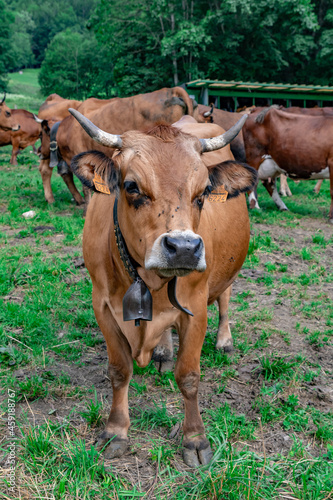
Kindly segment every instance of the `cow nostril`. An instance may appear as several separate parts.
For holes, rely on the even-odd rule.
[[[199,257],[200,253],[201,254],[203,246],[203,242],[202,240],[198,238],[191,243],[193,243],[194,251],[194,255]]]
[[[203,247],[203,243],[201,238],[190,239],[190,238],[185,239],[179,238],[173,238],[169,236],[165,236],[162,241],[162,246],[164,247],[165,253],[171,257],[179,257],[182,255],[190,255],[196,258],[200,258],[202,251]]]
[[[175,254],[177,251],[177,241],[174,239],[167,236],[163,239],[163,245],[170,255],[171,254]]]

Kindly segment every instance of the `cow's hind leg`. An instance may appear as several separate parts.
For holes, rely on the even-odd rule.
[[[277,206],[281,211],[287,211],[288,209],[287,207],[280,197],[277,190],[276,183],[275,179],[267,180],[268,179],[264,180],[263,179],[263,184]]]
[[[333,161],[330,165],[329,163],[330,184],[330,190],[331,202],[329,214],[329,222],[333,224]]]
[[[165,330],[159,343],[154,350],[152,357],[152,359],[155,363],[157,370],[161,373],[173,370],[173,348],[172,329],[170,328]]]
[[[287,177],[286,175],[282,174],[280,176],[280,192],[281,196],[285,197],[288,196],[292,196],[292,194],[288,184]]]
[[[250,209],[254,209],[255,208],[260,209],[260,207],[258,201],[257,192],[257,188],[253,189],[255,190],[249,192],[248,197],[249,203],[249,207]]]
[[[209,463],[213,455],[208,439],[206,437],[203,422],[200,413],[198,403],[198,390],[200,378],[200,356],[207,326],[207,310],[201,312],[193,310],[194,318],[184,318],[184,324],[180,326],[179,335],[180,343],[175,370],[175,376],[178,386],[184,397],[185,409],[185,414],[183,426],[184,439],[183,440],[183,457],[186,464],[191,467],[195,467]]]
[[[228,312],[230,296],[231,296],[232,286],[230,285],[225,291],[224,293],[220,295],[217,301],[219,310],[219,322],[217,338],[216,347],[218,349],[224,350],[226,352],[231,352],[234,350],[233,346],[233,342],[229,325]]]
[[[128,390],[133,368],[133,362],[130,350],[129,344],[118,329],[116,324],[106,303],[101,304],[97,304],[96,294],[93,293],[93,302],[96,318],[104,336],[107,344],[107,349],[109,361],[109,374],[113,390],[113,394],[112,405],[109,417],[104,430],[100,435],[95,445],[98,450],[104,449],[104,454],[106,458],[110,459],[122,456],[125,452],[128,446],[128,440],[127,436],[128,430],[130,424],[128,406]]]
[[[314,192],[317,194],[319,194],[323,180],[324,179],[319,179],[321,180],[318,180],[314,188]]]

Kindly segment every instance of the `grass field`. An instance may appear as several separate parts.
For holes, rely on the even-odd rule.
[[[22,108],[37,114],[40,106],[44,100],[43,96],[41,95],[38,80],[39,69],[24,69],[21,74],[18,72],[9,74],[9,85],[8,87],[9,91],[6,98],[6,104],[11,108],[15,108],[19,109]]]
[[[75,206],[61,178],[54,173],[52,183],[56,201],[51,207],[44,200],[37,158],[27,150],[18,157],[19,167],[9,166],[10,147],[0,149],[0,384],[2,469],[0,480],[0,499],[182,499],[247,500],[272,499],[327,500],[333,498],[333,386],[332,374],[333,344],[333,245],[332,226],[326,221],[329,205],[329,185],[324,181],[320,195],[313,195],[314,182],[290,183],[294,196],[286,201],[291,211],[280,213],[263,189],[258,189],[262,211],[251,211],[251,242],[246,262],[234,285],[229,317],[236,350],[230,356],[216,351],[214,345],[217,328],[217,311],[214,305],[208,309],[209,325],[202,353],[202,372],[199,401],[208,435],[214,450],[214,458],[209,466],[196,470],[189,469],[182,461],[180,427],[183,414],[183,402],[172,372],[160,375],[152,363],[145,369],[135,368],[130,388],[130,448],[123,458],[109,461],[93,447],[108,415],[112,393],[107,374],[106,347],[93,314],[91,299],[91,282],[82,260],[81,240],[83,224],[82,209]],[[15,455],[15,487],[10,489],[10,460]],[[23,219],[22,214],[30,210],[37,212],[33,219]],[[11,435],[11,416],[15,416],[15,440]]]

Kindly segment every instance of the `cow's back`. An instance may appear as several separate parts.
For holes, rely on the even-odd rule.
[[[38,118],[45,120],[61,121],[65,118],[70,115],[68,109],[71,108],[78,109],[82,103],[81,101],[64,99],[59,96],[59,98],[44,102],[39,109],[38,114]]]
[[[188,109],[193,112],[192,102],[185,90],[179,87],[161,89],[154,92],[123,98],[114,98],[106,100],[91,98],[83,102],[77,109],[98,127],[109,133],[121,135],[129,130],[135,130],[148,131],[159,123],[166,123],[171,124],[181,118]],[[57,138],[62,158],[69,164],[73,156],[83,151],[94,150],[102,151],[106,156],[112,156],[114,149],[102,147],[90,138],[74,118],[70,116],[65,119],[58,129]],[[184,106],[177,104],[177,98],[182,100],[178,102],[185,102]]]

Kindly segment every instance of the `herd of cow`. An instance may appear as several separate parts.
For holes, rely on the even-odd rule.
[[[191,116],[198,122],[218,125],[227,130],[236,123],[240,115],[202,105],[197,106],[184,89],[177,87],[173,89],[163,89],[152,93],[121,99],[117,98],[106,100],[91,98],[83,102],[64,99],[56,94],[50,95],[39,109],[38,117],[23,109],[11,109],[6,106],[4,97],[0,104],[0,146],[12,144],[13,148],[10,163],[16,165],[19,151],[31,145],[36,153],[35,143],[38,139],[42,139],[38,153],[41,161],[39,169],[42,177],[45,199],[51,204],[54,200],[51,185],[51,177],[55,165],[67,185],[77,204],[89,203],[90,190],[83,188],[84,199],[75,187],[70,163],[73,156],[92,147],[92,141],[80,128],[69,112],[69,108],[76,109],[107,131],[120,134],[130,130],[147,130],[158,123],[173,124],[184,115]],[[285,196],[291,193],[285,176],[301,179],[331,179],[331,205],[328,219],[333,223],[333,161],[330,142],[330,128],[333,124],[333,108],[308,108],[272,106],[264,108],[253,107],[239,114],[250,113],[250,117],[239,134],[231,143],[231,151],[237,161],[245,162],[257,169],[260,178],[280,210],[288,210],[277,191],[275,180],[281,175],[280,193]],[[249,208],[259,208],[256,189],[249,194]],[[215,132],[207,127],[205,133],[213,136]],[[322,180],[316,184],[315,192],[319,191]],[[105,148],[93,147],[105,152]]]
[[[47,98],[36,117],[12,112],[2,101],[0,111],[0,126],[10,135],[21,134],[22,142],[16,140],[15,148],[34,143],[41,134],[40,166],[46,201],[54,201],[51,186],[52,167],[56,166],[77,203],[89,203],[83,232],[83,254],[93,285],[93,306],[96,318],[106,341],[109,360],[109,374],[113,389],[112,407],[106,426],[95,445],[109,458],[120,457],[127,450],[129,425],[128,390],[135,360],[140,367],[147,366],[152,357],[162,370],[170,367],[173,357],[171,328],[176,329],[179,336],[179,347],[175,369],[175,377],[185,402],[183,453],[185,463],[192,467],[208,463],[213,454],[205,432],[198,404],[198,390],[200,375],[200,355],[207,327],[207,305],[217,301],[219,308],[218,349],[232,350],[232,340],[228,320],[228,307],[232,283],[242,266],[248,249],[250,230],[245,193],[249,193],[250,205],[257,205],[256,188],[259,177],[281,209],[285,207],[276,190],[275,178],[283,172],[301,178],[328,178],[330,173],[332,200],[333,196],[333,161],[329,139],[331,117],[322,114],[305,116],[274,108],[255,109],[251,115],[230,113],[194,104],[184,89],[176,87],[127,98],[116,98],[105,101],[91,98],[84,102],[68,101],[54,94]],[[73,183],[73,171],[83,184],[84,200]],[[13,140],[12,163],[16,160]],[[333,223],[333,203],[329,218]],[[96,192],[90,200],[91,190]]]

